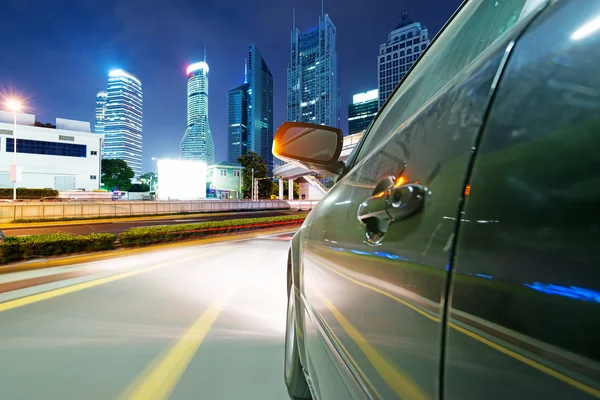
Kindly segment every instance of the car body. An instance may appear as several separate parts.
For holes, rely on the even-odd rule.
[[[339,399],[388,398],[425,399],[577,399],[600,397],[600,254],[596,250],[600,234],[600,2],[589,0],[532,1],[519,0],[475,1],[465,1],[389,97],[344,166],[337,161],[341,132],[332,128],[288,123],[277,130],[273,153],[280,158],[337,177],[336,184],[311,212],[291,242],[288,265],[288,313],[285,356],[285,379],[291,398]],[[290,146],[288,138],[305,135],[308,148]]]

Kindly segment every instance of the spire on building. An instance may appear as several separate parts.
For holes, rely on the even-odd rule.
[[[245,84],[248,83],[247,78],[247,58],[245,58],[244,73],[244,82]]]

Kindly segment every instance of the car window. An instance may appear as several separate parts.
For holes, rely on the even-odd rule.
[[[542,4],[545,0],[499,0],[495,1],[473,0],[466,4],[447,27],[431,45],[393,95],[391,99],[374,122],[359,151],[356,161],[363,158],[380,145],[413,114],[462,71],[514,24]]]

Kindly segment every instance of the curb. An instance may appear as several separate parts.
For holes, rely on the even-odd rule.
[[[20,262],[16,264],[4,266],[0,266],[0,274],[19,272],[56,267],[67,266],[80,263],[99,261],[155,251],[165,250],[175,248],[224,242],[234,240],[241,240],[248,239],[267,234],[285,233],[297,228],[299,224],[290,224],[287,227],[283,226],[280,227],[259,229],[248,232],[237,234],[216,235],[211,237],[181,241],[173,243],[155,244],[143,247],[112,250],[93,253],[31,261]]]

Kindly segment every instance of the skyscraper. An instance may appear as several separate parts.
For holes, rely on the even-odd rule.
[[[103,98],[97,95],[96,127],[103,127],[105,136],[103,153],[103,157],[107,159],[123,159],[135,173],[136,178],[142,174],[142,86],[139,79],[127,71],[117,69],[109,72],[104,115],[103,119],[97,118],[103,114],[98,109],[102,110]]]
[[[380,51],[378,56],[379,90],[379,107],[381,107],[397,85],[419,56],[430,42],[427,28],[423,26],[418,22],[414,22],[407,18],[407,13],[403,13],[401,20],[395,29],[389,33],[387,41],[380,45]]]
[[[273,76],[262,56],[255,44],[250,44],[248,52],[248,149],[257,153],[264,159],[267,165],[269,176],[271,175],[273,167],[272,145],[273,141]]]
[[[239,163],[238,158],[248,152],[248,119],[249,115],[248,102],[248,91],[249,85],[245,80],[245,83],[229,91],[227,103],[228,109],[228,126],[227,128],[228,156],[227,160],[231,163]]]
[[[336,28],[327,14],[321,14],[318,27],[301,34],[299,30],[295,28],[295,22],[291,35],[291,57],[287,72],[287,117],[289,121],[298,121],[314,123],[336,127],[340,128],[340,114],[341,108],[339,84],[339,64],[336,49]]]
[[[96,97],[96,104],[95,125],[94,132],[98,134],[104,134],[104,120],[106,112],[107,95],[107,91],[98,91]]]
[[[377,113],[378,109],[378,90],[375,89],[367,92],[356,94],[353,97],[353,103],[348,105],[348,134],[351,135],[365,130]]]
[[[182,159],[203,161],[208,165],[214,164],[214,144],[210,129],[208,118],[208,78],[209,66],[204,60],[190,65],[187,69],[188,80],[187,89],[187,128],[181,141],[180,146],[180,155]]]

